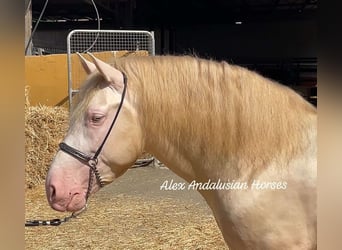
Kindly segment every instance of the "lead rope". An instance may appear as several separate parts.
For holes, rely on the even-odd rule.
[[[81,210],[77,212],[73,212],[70,216],[67,216],[61,219],[57,218],[58,219],[44,220],[27,220],[25,223],[25,227],[32,226],[57,226],[63,223],[68,221],[73,218],[75,218],[85,211],[87,208],[87,203],[86,206],[81,209]]]

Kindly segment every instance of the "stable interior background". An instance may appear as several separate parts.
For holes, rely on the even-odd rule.
[[[195,54],[201,57],[222,60],[246,67],[289,86],[297,91],[313,104],[317,106],[317,28],[316,24],[317,8],[317,0],[192,0],[188,1],[174,0],[95,0],[101,22],[101,29],[132,29],[154,31],[156,46],[156,54]],[[33,48],[31,53],[49,54],[66,53],[66,36],[72,29],[97,29],[98,25],[95,11],[91,1],[81,0],[50,0],[33,38]],[[26,0],[27,12],[32,11],[32,25],[34,27],[46,0],[33,0],[32,5]]]

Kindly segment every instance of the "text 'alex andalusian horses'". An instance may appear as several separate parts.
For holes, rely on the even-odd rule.
[[[246,69],[225,63],[185,56],[130,57],[117,59],[110,65],[90,55],[91,62],[80,56],[82,64],[89,75],[79,92],[71,113],[69,130],[52,163],[46,179],[46,190],[49,203],[55,209],[61,211],[78,211],[86,205],[88,196],[124,173],[144,151],[152,153],[175,173],[190,183],[227,182],[244,183],[244,188],[230,188],[222,186],[198,190],[211,208],[226,242],[231,249],[316,249],[316,109],[292,90]]]

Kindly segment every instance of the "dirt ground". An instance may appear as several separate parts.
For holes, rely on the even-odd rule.
[[[87,211],[72,220],[57,227],[51,226],[25,227],[25,249],[160,249],[228,249],[225,244],[210,210],[203,199],[197,191],[187,190],[168,191],[159,189],[165,181],[186,182],[166,168],[142,167],[130,169],[113,183],[103,188],[89,199]],[[25,219],[45,219],[62,218],[68,215],[54,211],[48,206],[45,196],[44,186],[41,185],[33,189],[27,189],[25,194],[26,210]]]

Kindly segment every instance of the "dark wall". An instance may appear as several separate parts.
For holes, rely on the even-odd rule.
[[[252,58],[257,59],[295,58],[306,57],[317,57],[317,30],[315,21],[305,20],[300,21],[267,22],[259,23],[249,23],[238,25],[233,24],[199,25],[181,25],[171,28],[155,27],[156,45],[156,53],[161,54],[167,53],[174,54],[195,53],[201,56],[229,60],[231,59],[247,61]],[[52,47],[60,49],[66,48],[66,39],[68,32],[72,29],[62,30],[38,30],[34,38],[34,43],[42,47]],[[146,30],[150,27],[144,27]],[[94,29],[94,27],[89,28]]]
[[[317,57],[317,31],[315,21],[292,21],[256,23],[250,23],[238,25],[234,24],[216,25],[184,26],[179,26],[171,31],[169,35],[170,39],[169,50],[177,54],[189,53],[194,52],[199,55],[210,58],[231,60],[231,59],[247,61],[251,59],[268,59],[289,58],[312,57]],[[163,47],[161,44],[161,52]]]

